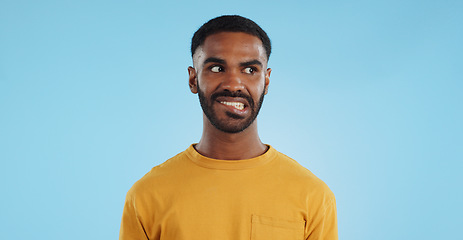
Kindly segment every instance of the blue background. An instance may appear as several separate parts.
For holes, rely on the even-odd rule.
[[[225,2],[201,1],[42,1],[0,0],[0,187],[1,191],[0,239],[117,239],[125,194],[134,182],[151,169],[199,140],[202,126],[202,112],[196,96],[190,93],[187,82],[187,68],[191,63],[189,45],[193,32],[208,19],[224,14],[239,14],[253,19],[265,29],[272,39],[273,51],[269,64],[272,69],[270,88],[258,120],[262,140],[298,161],[326,182],[337,196],[340,239],[370,240],[411,239],[455,239],[461,236],[462,217],[463,103],[462,91],[463,59],[463,1],[401,1],[397,0],[361,1],[229,1]]]

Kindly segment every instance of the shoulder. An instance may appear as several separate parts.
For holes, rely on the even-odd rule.
[[[277,153],[276,163],[280,173],[288,181],[288,185],[297,187],[307,195],[312,197],[323,198],[329,201],[334,200],[334,194],[325,182],[318,177],[308,169],[303,166],[295,160],[280,152]]]
[[[185,169],[188,162],[184,152],[182,152],[158,165],[154,167],[147,173],[137,181],[136,181],[126,195],[135,197],[136,196],[140,197],[143,195],[151,195],[154,193],[167,186],[172,186],[169,184],[165,184],[170,182],[174,179],[180,174],[182,174],[183,169]]]

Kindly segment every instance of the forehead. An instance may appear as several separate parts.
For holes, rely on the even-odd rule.
[[[248,60],[252,60],[256,59],[266,63],[266,53],[261,40],[257,37],[246,33],[238,32],[222,32],[220,33],[212,34],[206,38],[204,42],[196,51],[193,58],[194,62],[198,63],[209,57],[214,57],[221,58],[227,61],[227,58],[236,58]]]

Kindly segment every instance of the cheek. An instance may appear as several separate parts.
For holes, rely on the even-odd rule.
[[[207,76],[207,74],[202,74],[198,75],[197,82],[198,88],[200,88],[201,89],[203,93],[207,94],[207,93],[212,90],[209,89],[213,89],[213,87],[214,81],[211,81],[209,76]]]
[[[259,79],[255,79],[252,83],[252,87],[254,94],[258,95],[260,98],[260,96],[265,89],[265,76],[261,76]]]

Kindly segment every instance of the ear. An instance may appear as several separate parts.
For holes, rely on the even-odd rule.
[[[189,82],[190,91],[195,94],[198,92],[197,89],[197,74],[195,68],[194,68],[190,66],[189,68],[188,66]]]
[[[268,93],[268,89],[270,80],[270,75],[272,70],[271,68],[267,68],[265,75],[265,88],[264,90],[266,95]]]

